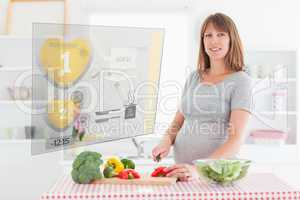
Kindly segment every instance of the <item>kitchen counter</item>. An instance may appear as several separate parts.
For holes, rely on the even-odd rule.
[[[228,199],[258,199],[262,200],[267,199],[287,199],[300,200],[300,192],[289,186],[283,181],[272,173],[253,173],[236,183],[228,186],[223,186],[212,184],[207,184],[200,179],[196,179],[186,182],[178,182],[174,184],[166,186],[138,185],[103,184],[97,185],[90,184],[82,185],[74,183],[69,175],[65,175],[59,179],[57,183],[47,192],[42,195],[40,199],[65,199],[88,200],[103,199],[107,200],[118,199],[134,199],[136,200],[141,199],[145,200],[158,199],[181,199],[185,200],[196,199]]]
[[[86,199],[134,199],[208,199],[261,199],[288,199],[300,199],[300,170],[299,163],[252,163],[247,176],[237,184],[225,187],[214,185],[209,185],[199,179],[194,180],[187,182],[178,182],[174,185],[166,186],[116,185],[84,185],[74,184],[70,176],[71,162],[64,162],[65,173],[50,190],[42,195],[40,199],[73,199],[77,200]],[[142,173],[151,171],[155,167],[150,159],[135,159],[138,169]],[[161,165],[169,165],[173,164],[172,159],[165,159]]]
[[[300,163],[296,162],[271,162],[267,163],[252,163],[251,167],[249,169],[249,173],[271,173],[275,175],[292,187],[299,191],[300,191]]]

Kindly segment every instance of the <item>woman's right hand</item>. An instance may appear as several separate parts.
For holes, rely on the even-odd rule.
[[[184,122],[184,118],[183,114],[179,111],[177,111],[174,119],[170,127],[166,132],[161,141],[152,151],[153,160],[158,162],[157,158],[161,159],[167,156],[173,143],[174,143],[177,134]]]
[[[171,146],[172,145],[166,142],[162,142],[156,146],[152,151],[153,160],[155,161],[159,161],[157,159],[159,155],[160,159],[161,159],[167,156],[170,150]]]

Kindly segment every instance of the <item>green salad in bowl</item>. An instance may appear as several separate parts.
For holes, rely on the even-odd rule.
[[[215,183],[219,184],[226,185],[233,183],[233,182],[242,178],[247,175],[247,171],[251,163],[251,160],[241,159],[202,159],[204,160],[198,159],[200,160],[195,160],[194,163],[196,165],[199,176],[205,180],[210,183]]]

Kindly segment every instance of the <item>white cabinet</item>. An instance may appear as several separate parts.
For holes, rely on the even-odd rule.
[[[280,51],[247,51],[245,57],[245,62],[248,72],[255,81],[253,92],[253,113],[249,128],[249,132],[255,129],[261,129],[280,130],[287,133],[286,144],[297,144],[296,134],[297,135],[297,91],[297,50],[282,50]]]
[[[256,131],[256,134],[258,131],[268,133],[263,138],[247,137],[246,144],[242,151],[242,155],[250,157],[259,160],[275,160],[282,161],[300,159],[299,154],[299,138],[297,138],[298,126],[297,118],[298,112],[298,104],[297,99],[298,94],[297,67],[298,51],[294,50],[269,50],[265,51],[246,51],[245,58],[245,63],[248,72],[255,82],[254,86],[252,100],[253,98],[253,112],[246,132],[250,135]],[[286,139],[283,145],[276,145],[276,137],[273,133],[276,131],[286,133]],[[253,145],[253,144],[261,143],[258,145]]]

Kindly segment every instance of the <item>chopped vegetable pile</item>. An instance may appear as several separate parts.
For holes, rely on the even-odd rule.
[[[134,161],[127,158],[120,159],[116,156],[108,157],[105,164],[101,158],[103,156],[99,153],[90,151],[85,151],[80,153],[73,162],[71,175],[73,180],[75,183],[84,184],[92,183],[93,181],[98,180],[103,178],[108,178],[131,179],[140,179],[141,177],[138,171],[135,170],[135,165]],[[167,167],[162,166],[157,168],[152,172],[151,177],[165,177],[168,172],[169,172]],[[103,164],[103,171],[101,170],[102,168],[100,166]]]

